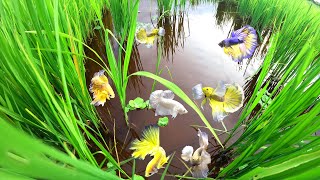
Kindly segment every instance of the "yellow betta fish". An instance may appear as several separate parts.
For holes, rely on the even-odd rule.
[[[107,99],[110,100],[110,98],[114,98],[115,96],[115,94],[113,90],[108,81],[108,79],[104,74],[105,71],[103,70],[100,71],[94,74],[94,76],[91,80],[90,88],[89,89],[93,94],[93,98],[94,100],[90,103],[96,106],[102,105],[103,107]]]
[[[148,164],[146,168],[145,175],[145,177],[148,177],[158,172],[158,169],[162,168],[164,164],[166,164],[169,158],[166,154],[165,150],[160,146],[160,140],[159,127],[155,126],[148,126],[143,132],[143,136],[141,140],[135,139],[132,143],[130,149],[135,151],[131,155],[135,158],[139,158],[143,160],[144,160],[147,155],[149,155],[153,156],[153,158]]]
[[[244,94],[243,89],[237,84],[225,84],[221,82],[220,82],[217,88],[215,89],[211,87],[202,87],[202,83],[197,85],[192,88],[193,95],[195,99],[200,99],[204,97],[204,99],[201,104],[202,109],[203,109],[203,105],[206,104],[207,100],[209,101],[209,104],[212,109],[212,115],[214,120],[219,122],[223,120],[229,113],[233,113],[239,109],[243,106]]]
[[[155,28],[148,30],[148,28],[141,27],[136,33],[136,38],[137,42],[142,43],[140,44],[145,44],[147,48],[151,48],[153,46],[155,39],[159,36],[164,36],[165,32],[165,31],[161,26],[158,30],[158,28]]]

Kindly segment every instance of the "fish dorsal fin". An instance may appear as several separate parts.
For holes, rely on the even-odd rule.
[[[154,154],[158,150],[160,146],[160,142],[159,127],[155,126],[148,126],[143,132],[143,136],[141,139],[141,140],[136,139],[133,141],[131,146],[130,149],[134,151],[132,155],[133,157],[138,158],[144,159],[146,155],[150,154]]]
[[[149,100],[150,106],[154,109],[156,109],[159,103],[160,99],[161,98],[163,94],[163,90],[157,90],[153,92],[150,94]]]
[[[215,90],[214,94],[220,97],[223,97],[225,95],[226,91],[226,85],[223,81],[219,81],[217,88]]]
[[[173,92],[170,90],[166,90],[162,92],[162,97],[168,99],[174,99],[174,95],[175,96]]]

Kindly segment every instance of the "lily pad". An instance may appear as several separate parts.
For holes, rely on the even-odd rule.
[[[161,117],[163,118],[159,118],[158,123],[157,122],[158,126],[162,127],[167,126],[169,122],[169,118],[167,117]]]
[[[145,104],[143,99],[139,97],[135,98],[137,99],[134,99],[135,106],[133,107],[140,108],[142,107],[140,106],[144,107],[143,106],[145,107]]]
[[[138,175],[135,174],[132,179],[133,180],[144,180],[144,178],[142,176]]]

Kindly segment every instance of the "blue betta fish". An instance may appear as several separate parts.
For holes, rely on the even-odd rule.
[[[242,60],[246,58],[250,58],[253,54],[258,44],[257,41],[257,35],[256,30],[252,27],[248,25],[246,25],[240,29],[235,31],[231,33],[231,37],[224,40],[219,43],[218,45],[224,49],[224,52],[232,57],[233,61],[238,62],[242,62]]]

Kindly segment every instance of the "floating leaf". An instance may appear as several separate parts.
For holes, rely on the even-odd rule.
[[[134,108],[135,106],[135,102],[132,100],[129,101],[129,106]]]
[[[131,179],[136,180],[144,180],[144,178],[142,176],[138,175],[135,174],[133,178]]]
[[[157,122],[158,126],[162,127],[167,126],[167,125],[169,122],[169,118],[167,117],[161,117],[163,118],[159,118],[158,123]]]

